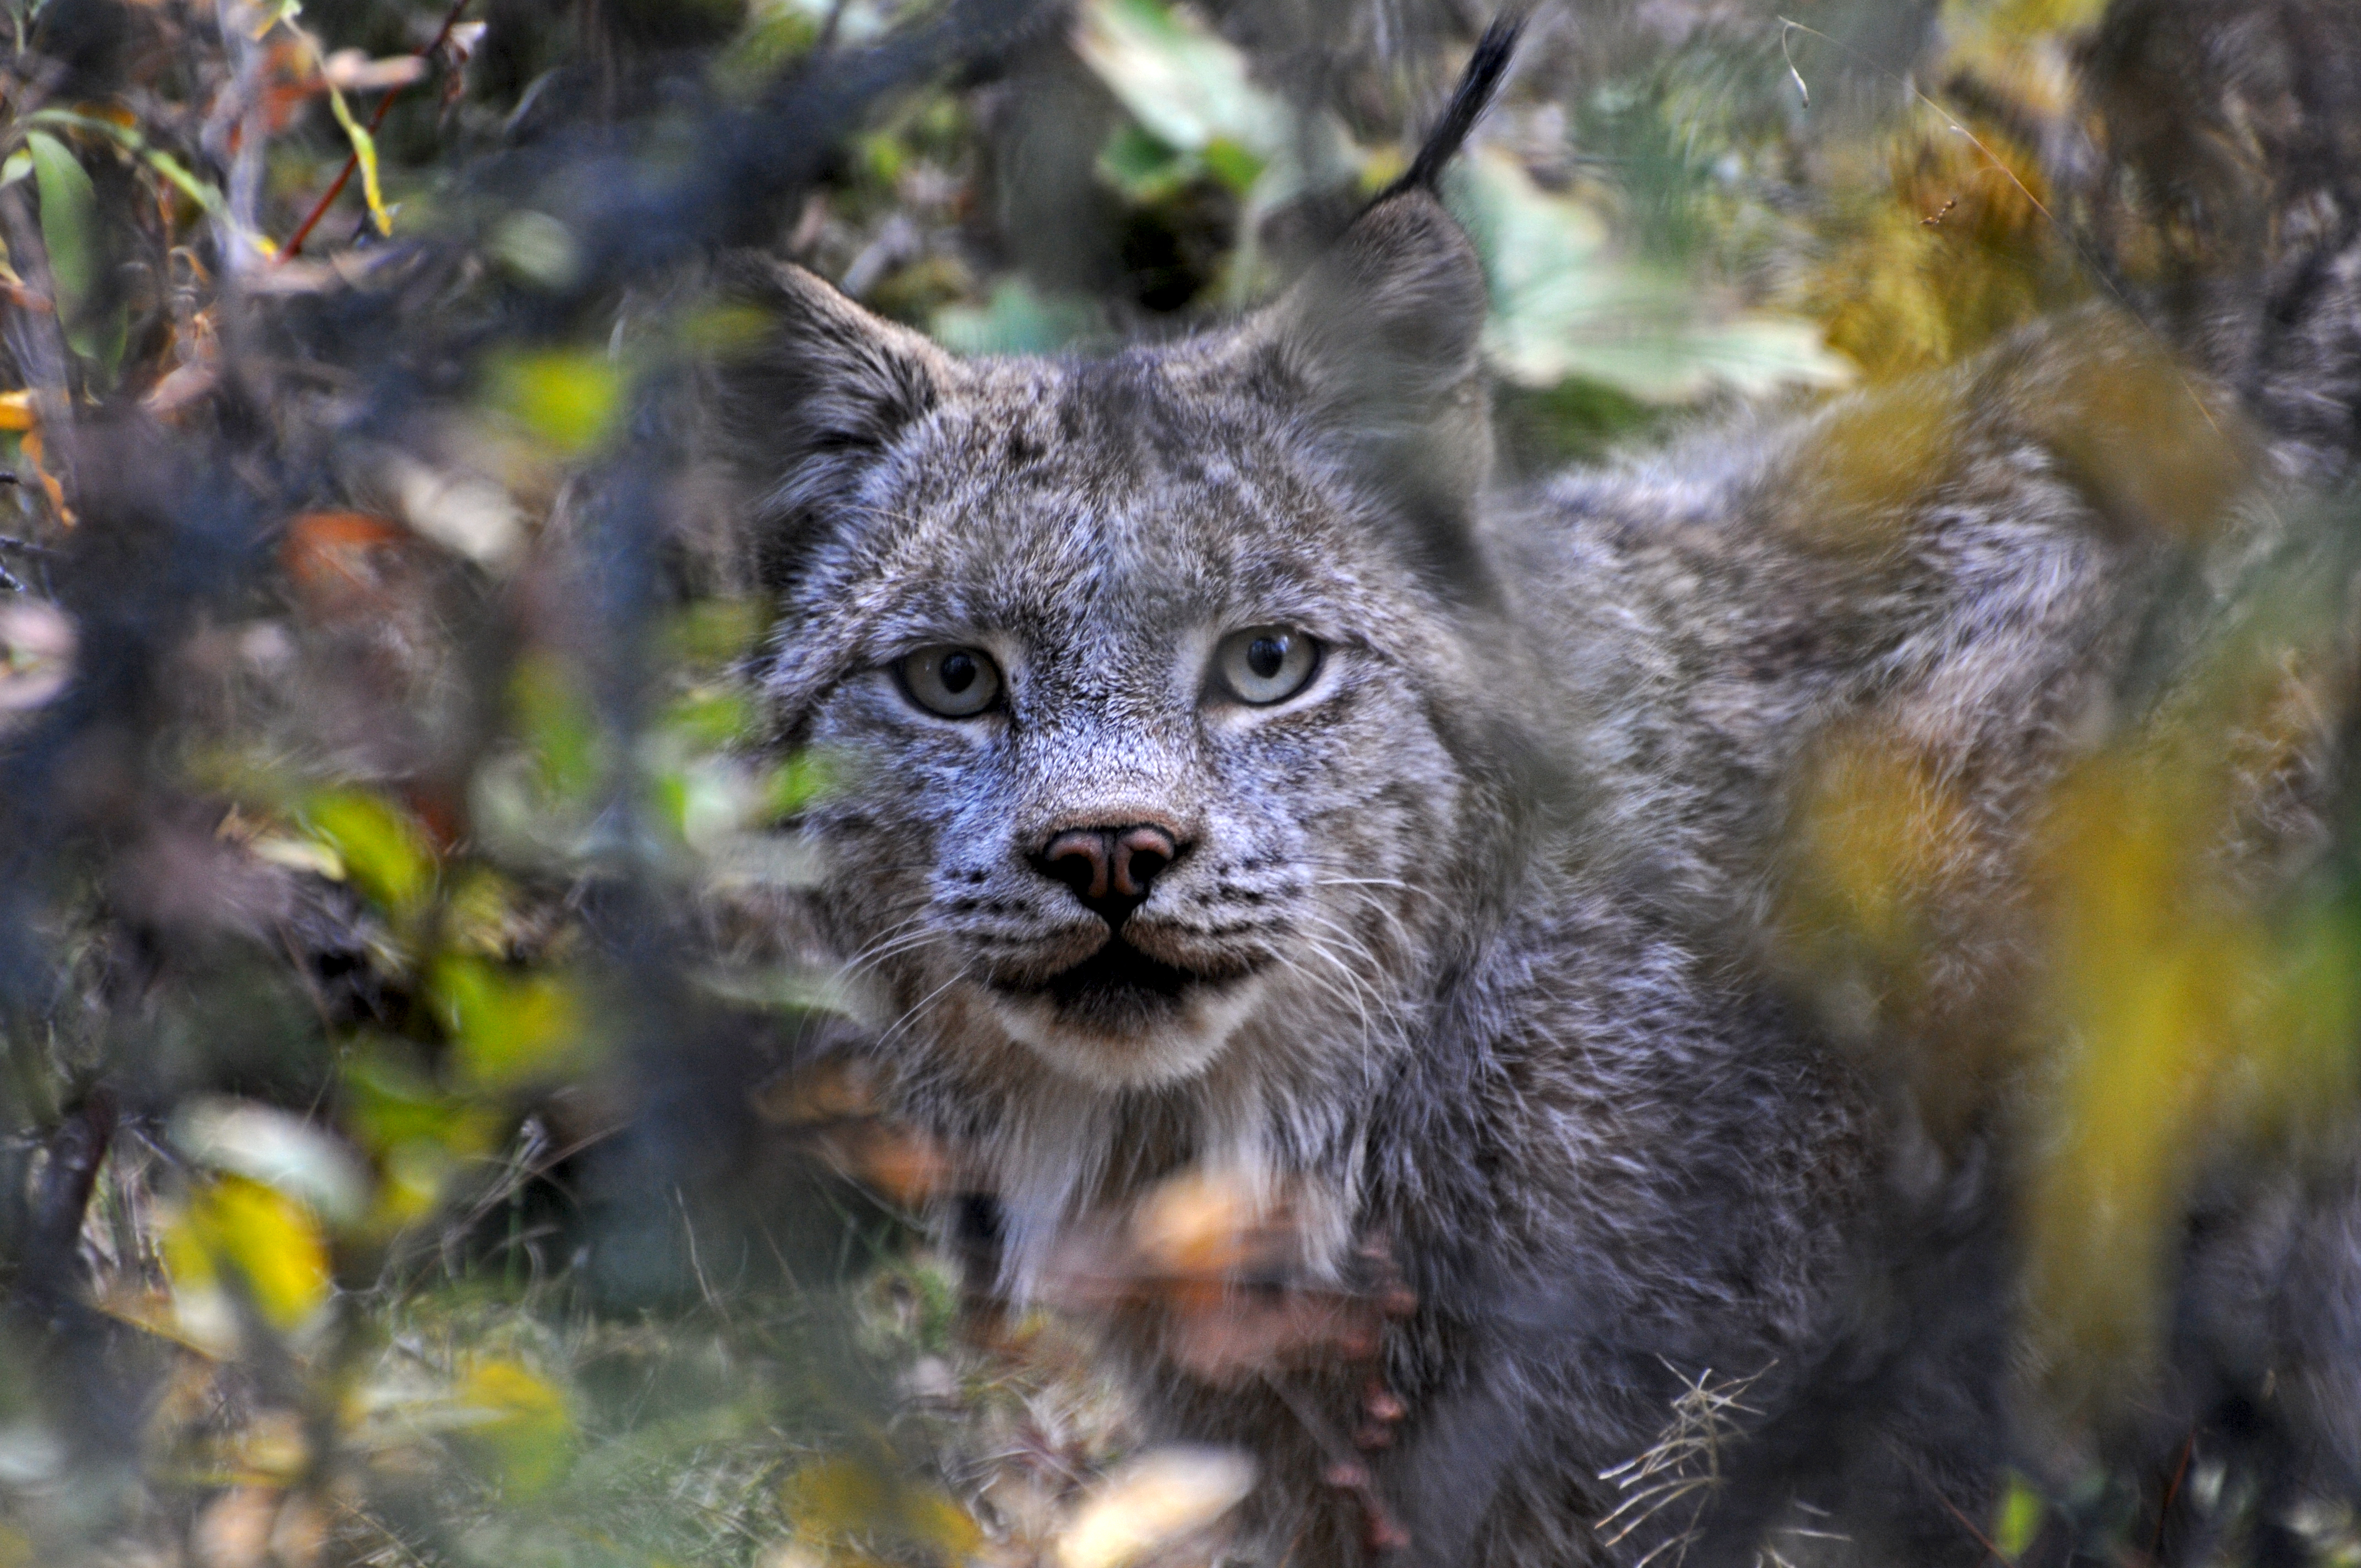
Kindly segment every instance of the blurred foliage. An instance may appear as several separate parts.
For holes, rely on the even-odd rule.
[[[682,301],[700,247],[763,244],[966,353],[1033,351],[1177,330],[1267,298],[1404,161],[1430,85],[1467,42],[1449,16],[1391,55],[1340,37],[1328,96],[1310,96],[1237,9],[1086,0],[1067,17],[880,0],[15,0],[0,214],[10,525],[0,540],[0,728],[10,840],[0,965],[10,1312],[0,1333],[0,1559],[308,1568],[317,1563],[1125,1563],[1205,1557],[1245,1481],[1235,1455],[1136,1449],[1126,1415],[1057,1321],[965,1305],[909,1214],[949,1179],[945,1154],[881,1119],[866,1085],[825,1051],[849,992],[763,916],[809,870],[785,825],[837,781],[822,757],[766,750],[741,670],[770,614],[665,532],[694,502],[658,487],[684,355],[731,330]],[[1907,34],[1780,24],[1767,10],[1663,4],[1641,44],[1586,49],[1543,25],[1536,58],[1448,189],[1484,254],[1505,451],[1525,472],[1659,438],[1741,395],[1797,400],[1960,360],[2018,323],[2105,291],[2042,170],[2047,141],[2070,128],[2071,46],[2090,3],[1950,0]],[[2029,1181],[2036,1292],[2061,1384],[2136,1385],[2194,1146],[2316,1135],[2351,1095],[2358,872],[2339,861],[2290,901],[2238,883],[2207,859],[2235,785],[2223,736],[2268,751],[2287,650],[2329,661],[2333,615],[2202,641],[2211,674],[2167,747],[2094,759],[2058,810],[2042,895],[2059,940],[2057,1129]],[[1897,978],[1930,940],[1915,899],[1943,835],[1941,784],[1873,750],[1832,760],[1820,798],[1813,952]],[[1216,1305],[1249,1225],[1219,1190],[1161,1193],[1132,1231],[1082,1238],[1077,1308],[1145,1290]],[[1195,1313],[1202,1365],[1239,1376],[1378,1332],[1362,1301]],[[2024,1549],[2047,1505],[2026,1482],[1991,1524],[2004,1555]]]

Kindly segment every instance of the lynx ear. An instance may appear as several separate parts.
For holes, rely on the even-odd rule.
[[[1373,203],[1310,271],[1247,330],[1254,376],[1304,409],[1361,480],[1374,488],[1402,527],[1413,559],[1441,574],[1455,589],[1482,590],[1469,529],[1475,499],[1489,470],[1490,444],[1478,342],[1488,301],[1481,268],[1468,237],[1429,192],[1405,188]]]
[[[724,297],[748,324],[714,356],[707,430],[736,492],[734,500],[758,581],[779,587],[829,520],[855,503],[864,477],[903,433],[939,405],[957,378],[956,363],[924,336],[865,312],[821,279],[790,264],[742,258],[724,267]]]

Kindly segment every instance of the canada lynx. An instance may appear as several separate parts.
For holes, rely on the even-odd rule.
[[[958,360],[789,267],[745,273],[777,336],[728,367],[715,423],[747,488],[751,539],[786,628],[764,677],[783,743],[827,747],[846,772],[806,825],[828,864],[815,917],[886,997],[873,1049],[902,1111],[949,1141],[999,1203],[1002,1284],[1036,1291],[1081,1217],[1192,1168],[1220,1168],[1290,1213],[1289,1282],[1351,1286],[1381,1244],[1417,1307],[1385,1332],[1378,1369],[1410,1415],[1357,1493],[1321,1484],[1371,1387],[1368,1365],[1319,1365],[1226,1380],[1192,1370],[1149,1313],[1119,1332],[1170,1429],[1256,1450],[1265,1472],[1253,1514],[1273,1560],[1342,1562],[1367,1549],[1368,1498],[1386,1498],[1413,1561],[1559,1564],[1611,1559],[1612,1468],[1663,1443],[1673,1411],[1719,1397],[1733,1441],[1705,1505],[1678,1510],[1697,1552],[1749,1561],[1764,1530],[1826,1525],[1784,1554],[1971,1560],[2012,1448],[2010,1249],[1987,1100],[1944,1107],[1896,1090],[1884,1063],[2007,1035],[2026,960],[2015,928],[2028,828],[2045,790],[2105,722],[2181,531],[2292,473],[2333,478],[2352,445],[2361,325],[2351,211],[2312,188],[2267,323],[2211,328],[2208,379],[2167,362],[2146,329],[2101,314],[2046,324],[1952,373],[1694,436],[1665,455],[1506,495],[1489,488],[1480,269],[1421,164],[1274,305],[1226,330],[1096,359]],[[1779,938],[1808,779],[1862,753],[1935,783],[1952,803],[1908,893],[1940,946],[1916,990],[1830,1009],[1791,983]],[[2344,1331],[2288,1321],[2242,1393],[2339,1488],[2361,1483],[2361,1366]],[[2348,1299],[2361,1271],[2334,1204],[2289,1219],[2252,1268]],[[1622,1539],[1635,1557],[1674,1530],[1659,1519]],[[2328,21],[2336,70],[2352,66],[2351,28]],[[2173,24],[2218,43],[2216,6]],[[2110,38],[2153,24],[2121,5]]]

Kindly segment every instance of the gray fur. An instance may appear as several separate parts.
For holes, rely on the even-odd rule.
[[[2147,612],[2191,523],[2215,523],[2271,458],[2321,473],[2336,422],[2273,378],[2250,425],[2227,393],[2167,365],[2145,332],[2096,315],[2045,325],[1954,374],[1700,436],[1664,456],[1509,495],[1488,494],[1476,258],[1441,206],[1414,189],[1382,200],[1288,298],[1229,331],[1094,361],[955,361],[789,268],[740,277],[780,317],[780,340],[732,366],[719,425],[748,496],[757,557],[785,613],[765,685],[783,742],[825,747],[850,773],[805,825],[829,866],[814,917],[873,994],[874,1052],[906,1112],[947,1139],[1005,1212],[1003,1285],[1027,1293],[1082,1215],[1200,1163],[1240,1173],[1304,1219],[1296,1282],[1349,1282],[1357,1242],[1383,1237],[1421,1299],[1384,1352],[1412,1419],[1376,1482],[1410,1517],[1416,1561],[1541,1564],[1606,1561],[1607,1470],[1654,1442],[1685,1387],[1748,1378],[1738,1486],[1697,1517],[1703,1552],[1749,1552],[1761,1531],[1834,1514],[1862,1555],[1975,1557],[1946,1509],[1986,1510],[2008,1438],[2008,1277],[1987,1082],[1944,1104],[1919,1093],[1924,1055],[2009,1036],[2027,959],[2019,943],[2025,845],[2043,790],[2107,724]],[[1861,1009],[1820,1005],[1783,970],[1799,793],[1833,750],[1868,740],[1958,803],[1907,889],[1942,958],[1906,995],[1867,975]],[[1274,1561],[1334,1562],[1357,1551],[1353,1504],[1319,1486],[1321,1420],[1349,1430],[1357,1377],[1334,1370],[1236,1390],[1200,1383],[1162,1354],[1152,1320],[1117,1336],[1172,1428],[1256,1446],[1268,1467],[1255,1517]],[[1029,859],[1060,828],[1148,820],[1190,844],[1125,928],[1144,953],[1203,977],[1181,1006],[1148,1023],[1061,1012],[1043,987],[1109,939],[1106,926]],[[1206,701],[1207,660],[1223,633],[1268,623],[1309,630],[1329,656],[1303,696],[1261,710]],[[2302,1398],[2351,1481],[2352,1313],[2325,1306],[2252,1331],[2308,1367]],[[961,720],[922,712],[887,668],[930,643],[986,648],[1008,675],[1006,708]],[[2234,1266],[2345,1285],[2357,1271],[2349,1208],[2265,1224]],[[2328,397],[2359,362],[2331,321],[2302,338],[2336,360]],[[2122,387],[2177,388],[2126,425]],[[1685,1513],[1626,1539],[1632,1555],[1689,1519]],[[2321,263],[2350,292],[2351,251]]]

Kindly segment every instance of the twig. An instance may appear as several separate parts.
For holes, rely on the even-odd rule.
[[[2151,1563],[2160,1562],[2162,1546],[2170,1509],[2179,1495],[2191,1460],[2196,1431],[2193,1428],[2184,1441],[2173,1475],[2161,1497],[2156,1525],[2147,1556]]]
[[[2015,1561],[1999,1548],[1926,1472],[1917,1465],[1897,1442],[1892,1450],[1906,1469],[1923,1484],[1990,1557],[2008,1568],[2015,1568]]]
[[[847,0],[833,0],[813,49],[814,57],[823,57],[832,50],[838,38]]]
[[[1798,89],[1803,106],[1808,110],[1810,102],[1808,87],[1793,60],[1789,46],[1790,33],[1801,26],[1784,17],[1779,17],[1781,24],[1780,41],[1783,56],[1792,79]]]
[[[281,259],[291,259],[300,255],[306,239],[346,186],[358,166],[359,153],[357,148],[349,154],[335,178],[291,236],[281,253]],[[431,42],[413,56],[427,61],[442,50],[470,0],[456,0]],[[366,127],[373,137],[408,85],[404,83],[389,88],[380,98]]]
[[[83,1221],[115,1128],[116,1110],[112,1095],[102,1088],[92,1091],[80,1108],[62,1121],[45,1145],[48,1159],[33,1195],[19,1291],[38,1297],[62,1298],[76,1260]]]
[[[1690,1379],[1666,1362],[1666,1366],[1686,1387],[1671,1405],[1674,1420],[1651,1449],[1599,1474],[1599,1479],[1616,1486],[1624,1497],[1592,1526],[1608,1547],[1618,1547],[1671,1506],[1695,1495],[1698,1498],[1686,1524],[1646,1552],[1632,1567],[1642,1568],[1670,1551],[1676,1564],[1685,1560],[1686,1549],[1697,1541],[1698,1524],[1721,1480],[1721,1451],[1725,1438],[1739,1428],[1734,1417],[1762,1412],[1742,1402],[1742,1396],[1771,1369],[1768,1365],[1749,1376],[1714,1381],[1710,1367]]]

